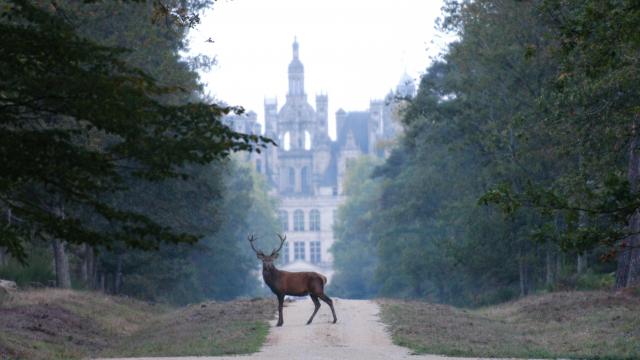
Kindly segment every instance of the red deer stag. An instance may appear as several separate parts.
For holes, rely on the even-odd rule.
[[[265,282],[277,297],[278,301],[278,312],[279,316],[277,326],[282,326],[283,322],[283,304],[285,295],[298,296],[310,296],[315,306],[315,310],[309,319],[306,325],[310,324],[321,306],[319,299],[327,303],[331,309],[333,316],[333,323],[337,323],[337,319],[331,298],[324,294],[324,287],[327,281],[326,277],[315,272],[290,272],[278,270],[274,264],[286,239],[286,235],[283,237],[278,234],[280,240],[280,244],[278,248],[273,250],[270,255],[266,255],[261,251],[257,250],[254,245],[255,237],[251,234],[248,239],[252,248],[256,254],[258,259],[262,261],[263,267],[262,274]]]

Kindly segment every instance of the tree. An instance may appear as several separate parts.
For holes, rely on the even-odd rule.
[[[441,29],[455,33],[459,38],[440,59],[429,67],[422,78],[417,96],[412,99],[403,116],[404,134],[399,145],[373,175],[383,185],[375,203],[376,212],[367,233],[379,253],[375,280],[379,285],[379,293],[386,296],[420,297],[462,305],[480,305],[526,295],[566,276],[560,249],[577,255],[573,259],[583,261],[585,250],[599,251],[579,240],[570,244],[566,240],[593,227],[605,228],[611,224],[609,219],[580,216],[580,208],[559,210],[549,206],[554,194],[539,189],[571,188],[572,200],[584,187],[578,187],[577,174],[584,175],[598,168],[581,159],[571,145],[575,139],[572,127],[555,127],[558,100],[555,81],[563,66],[555,50],[560,44],[558,28],[550,26],[542,11],[543,1],[517,2],[485,1],[447,1]],[[544,203],[547,207],[531,205]]]
[[[155,221],[163,223],[179,231],[198,233],[201,239],[197,244],[162,244],[157,251],[130,250],[122,243],[118,243],[109,251],[98,247],[96,276],[98,281],[95,287],[106,292],[126,295],[147,300],[184,304],[211,299],[225,300],[255,294],[257,285],[256,260],[246,241],[247,234],[254,233],[271,236],[278,230],[274,202],[267,193],[267,187],[262,177],[236,157],[229,160],[191,169],[189,182],[178,179],[168,180],[138,189],[132,187],[131,192],[123,195],[132,209],[145,214]]]
[[[562,1],[548,0],[545,4],[545,12],[551,23],[557,27],[561,36],[559,56],[563,69],[558,76],[558,95],[570,101],[556,102],[557,117],[562,117],[564,124],[571,126],[578,140],[575,146],[589,168],[595,170],[579,188],[590,188],[588,194],[594,198],[591,203],[581,204],[595,217],[607,219],[608,229],[594,228],[582,237],[587,246],[593,246],[600,242],[616,246],[618,267],[616,275],[616,288],[640,285],[640,205],[638,194],[640,179],[640,161],[638,128],[640,124],[640,76],[637,71],[640,60],[640,35],[637,30],[640,26],[640,4],[634,1],[586,1],[579,4],[568,4]],[[599,172],[606,176],[596,176]]]
[[[332,292],[339,296],[347,298],[368,298],[374,296],[378,293],[378,287],[375,282],[371,281],[374,277],[378,261],[377,245],[374,241],[370,230],[377,218],[374,214],[379,210],[377,203],[381,189],[380,182],[370,178],[376,162],[373,158],[361,157],[347,171],[345,186],[345,193],[350,199],[339,208],[333,229],[336,239],[330,250],[333,255],[336,272],[331,283]]]
[[[151,76],[122,59],[129,53],[123,48],[100,45],[79,35],[68,19],[68,13],[52,6],[41,8],[27,1],[12,0],[3,7],[0,14],[1,50],[0,65],[0,207],[11,215],[9,220],[3,217],[3,228],[0,243],[14,257],[25,260],[24,243],[33,229],[37,235],[63,240],[68,243],[110,247],[118,240],[129,246],[145,249],[157,248],[159,243],[194,243],[198,237],[193,234],[179,233],[136,212],[119,209],[108,201],[109,194],[126,188],[126,179],[134,178],[152,181],[190,176],[184,169],[187,164],[204,164],[227,157],[233,151],[256,150],[274,142],[263,137],[236,133],[220,122],[221,116],[240,109],[189,101],[172,103],[160,100],[185,91],[175,84],[160,84]]]
[[[488,197],[511,208],[526,206],[562,219],[566,226],[554,236],[548,227],[540,231],[540,237],[555,237],[562,249],[582,251],[606,247],[605,259],[617,257],[616,288],[631,286],[640,283],[640,243],[637,235],[640,231],[640,219],[637,214],[640,207],[637,191],[639,161],[636,133],[638,117],[638,53],[640,38],[637,33],[640,9],[634,1],[587,1],[577,4],[561,1],[549,0],[541,3],[538,11],[557,40],[550,49],[557,67],[553,82],[540,99],[547,112],[540,119],[540,128],[552,140],[545,150],[558,156],[547,161],[566,165],[560,171],[555,173],[551,182],[541,183],[534,181],[521,192],[507,186],[490,192]]]

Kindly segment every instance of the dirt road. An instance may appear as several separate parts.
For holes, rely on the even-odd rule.
[[[276,328],[274,320],[265,346],[259,353],[243,356],[221,357],[198,357],[160,358],[164,360],[178,359],[183,360],[195,359],[202,360],[208,359],[215,360],[262,360],[303,359],[307,360],[332,359],[380,360],[387,359],[438,360],[453,360],[457,358],[434,356],[420,356],[410,355],[407,349],[393,345],[377,315],[379,310],[378,306],[372,301],[335,299],[335,306],[338,319],[338,324],[330,324],[331,317],[329,307],[324,303],[311,325],[305,324],[313,309],[313,303],[309,300],[305,300],[288,303],[284,310],[284,325]],[[134,360],[150,360],[153,358],[137,358]]]

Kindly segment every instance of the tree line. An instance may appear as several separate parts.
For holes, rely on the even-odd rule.
[[[208,297],[229,298],[254,291],[256,283],[251,272],[253,264],[249,252],[239,243],[251,229],[276,230],[274,205],[267,195],[265,185],[250,169],[241,165],[235,152],[257,151],[275,143],[264,137],[235,132],[220,120],[229,113],[242,113],[243,109],[226,105],[205,96],[196,71],[199,66],[211,66],[214,61],[205,57],[181,58],[180,53],[187,49],[186,33],[199,22],[197,13],[211,1],[55,1],[8,0],[0,4],[0,212],[0,277],[11,277],[26,285],[55,283],[58,287],[85,287],[150,299],[183,303]]]
[[[342,296],[355,297],[385,296],[425,298],[460,305],[481,305],[506,300],[544,289],[609,287],[622,288],[640,285],[640,204],[638,194],[640,163],[638,128],[640,117],[640,7],[637,2],[622,0],[589,1],[537,0],[528,1],[478,0],[474,1],[446,1],[437,28],[456,36],[456,40],[432,63],[421,78],[417,95],[404,104],[401,119],[404,131],[396,147],[382,164],[364,158],[352,169],[346,187],[350,199],[339,209],[334,250],[337,272],[333,286]]]

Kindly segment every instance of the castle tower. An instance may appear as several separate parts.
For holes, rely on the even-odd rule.
[[[278,111],[277,106],[277,98],[265,98],[264,103],[265,125],[265,136],[276,136],[277,134]]]
[[[408,75],[406,71],[405,71],[402,76],[396,88],[396,95],[402,98],[408,99],[414,97],[416,92],[416,86],[414,81],[412,77]]]
[[[265,98],[264,103],[265,125],[264,135],[274,140],[280,146],[282,146],[282,140],[278,135],[278,111],[277,98]],[[270,184],[274,185],[279,183],[279,174],[277,148],[270,146],[264,151],[265,155],[265,173]]]
[[[339,155],[338,156],[337,172],[338,180],[338,193],[343,195],[344,191],[344,183],[348,169],[350,168],[355,160],[363,154],[360,148],[356,143],[355,136],[353,132],[350,129],[346,135],[346,142],[342,147]]]
[[[282,143],[278,151],[279,181],[279,192],[297,196],[313,194],[313,159],[312,146],[317,127],[317,120],[316,113],[312,107],[307,101],[304,85],[304,67],[299,57],[299,44],[295,39],[292,45],[292,59],[288,67],[288,76],[289,88],[285,103],[278,114],[278,137]]]
[[[289,65],[288,69],[289,91],[287,95],[287,101],[291,98],[301,98],[306,100],[306,95],[304,91],[304,67],[302,63],[299,59],[299,45],[296,38],[292,46],[293,52],[293,58]]]
[[[316,105],[317,125],[317,129],[318,135],[328,135],[328,95],[316,95]]]
[[[370,100],[369,112],[370,116],[369,125],[369,154],[380,156],[383,155],[379,148],[379,141],[383,140],[384,130],[384,118],[385,112],[384,105],[385,107],[384,101],[378,100]]]

